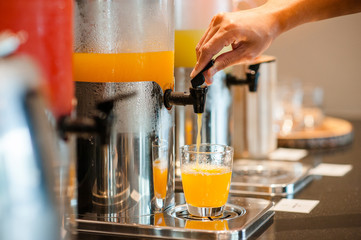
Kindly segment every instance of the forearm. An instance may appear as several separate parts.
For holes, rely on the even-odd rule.
[[[232,50],[217,57],[213,67],[206,72],[211,76],[218,71],[235,64],[252,60],[264,52],[278,35],[302,24],[358,12],[361,12],[361,0],[269,0],[259,7],[254,8],[237,12],[217,14],[213,19],[208,29],[201,39],[196,49],[198,62],[191,74],[192,77],[199,73],[214,56],[225,46],[232,45]]]
[[[278,35],[295,27],[305,23],[322,20],[325,19],[340,16],[354,13],[361,12],[361,0],[269,0],[266,4],[261,7],[267,11],[271,11],[274,17],[277,31],[278,31]]]

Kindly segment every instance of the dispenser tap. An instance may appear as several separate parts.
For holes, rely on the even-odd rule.
[[[74,118],[67,116],[63,117],[59,119],[58,126],[59,132],[61,137],[65,139],[68,133],[74,133],[81,136],[87,137],[94,134],[99,136],[101,144],[109,144],[110,140],[111,131],[113,124],[114,118],[113,111],[114,103],[123,99],[133,96],[136,93],[131,93],[127,94],[124,94],[108,100],[101,102],[96,105],[96,109],[97,111],[95,116],[91,118]]]
[[[228,86],[233,85],[242,85],[247,84],[249,87],[249,91],[252,92],[257,92],[259,74],[258,69],[259,71],[260,64],[253,64],[252,66],[251,64],[246,72],[246,79],[240,79],[230,74],[227,74],[226,78],[227,84]]]
[[[164,96],[164,103],[167,109],[171,109],[173,104],[174,105],[193,105],[194,113],[203,113],[206,100],[206,95],[208,88],[206,87],[200,87],[196,88],[190,88],[190,92],[189,94],[182,92],[174,92],[170,89],[166,89]]]
[[[208,89],[205,84],[205,78],[203,72],[209,69],[214,64],[214,60],[211,60],[202,71],[195,76],[191,81],[192,86],[190,89],[190,93],[188,94],[184,92],[174,92],[170,89],[166,89],[164,96],[164,104],[166,108],[170,110],[172,107],[172,105],[193,105],[194,113],[203,113],[205,105],[206,100],[206,96]]]

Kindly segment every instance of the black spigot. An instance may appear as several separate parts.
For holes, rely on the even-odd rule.
[[[174,92],[170,89],[166,89],[164,96],[164,102],[165,106],[169,111],[172,107],[172,105],[193,105],[194,113],[203,113],[205,108],[206,96],[208,89],[205,84],[205,78],[203,72],[209,69],[214,64],[214,60],[211,60],[202,70],[202,71],[195,76],[191,81],[192,86],[190,89],[190,93],[188,94],[184,92]]]
[[[164,96],[164,102],[165,106],[169,111],[172,107],[172,105],[193,105],[194,113],[203,113],[204,111],[205,104],[206,100],[206,95],[208,88],[206,87],[200,87],[196,88],[190,88],[190,93],[180,92],[174,92],[170,89],[166,89]]]
[[[259,71],[260,64],[252,64],[254,65],[250,65],[247,72],[246,73],[246,79],[239,79],[234,76],[230,74],[227,74],[226,78],[227,84],[228,86],[233,85],[248,85],[250,93],[251,92],[257,92],[259,74],[258,69]]]

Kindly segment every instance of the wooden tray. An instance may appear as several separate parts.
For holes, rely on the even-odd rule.
[[[296,131],[289,134],[285,136],[278,136],[278,147],[302,148],[307,149],[314,149],[333,148],[347,145],[351,143],[353,139],[353,128],[352,124],[348,121],[342,119],[330,117],[325,117],[322,125],[312,130],[308,130]]]

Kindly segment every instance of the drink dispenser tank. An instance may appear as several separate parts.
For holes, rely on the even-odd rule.
[[[147,0],[116,0],[112,1],[76,0],[75,5],[74,77],[76,82],[77,114],[81,117],[93,117],[98,114],[95,110],[98,103],[113,99],[114,103],[110,125],[110,141],[101,141],[95,136],[78,140],[78,152],[79,212],[85,212],[89,207],[110,206],[115,207],[117,213],[126,209],[131,211],[134,216],[150,214],[155,211],[163,209],[172,204],[174,191],[174,178],[173,113],[164,106],[163,96],[166,89],[173,89],[174,81],[174,50],[173,1]],[[123,95],[131,96],[126,98],[118,97]]]
[[[261,56],[252,62],[245,64],[237,64],[230,68],[228,76],[228,84],[233,85],[232,90],[233,99],[232,108],[232,120],[233,124],[232,139],[232,145],[234,148],[234,154],[235,158],[267,159],[269,153],[275,150],[277,146],[277,135],[275,129],[274,113],[277,76],[276,65],[276,59],[271,56]],[[252,91],[252,84],[248,86],[238,84],[236,79],[247,79],[251,71],[256,71],[256,91]]]

